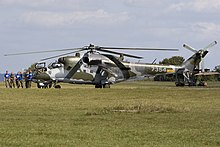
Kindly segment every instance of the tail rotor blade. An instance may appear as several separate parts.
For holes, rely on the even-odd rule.
[[[187,44],[183,44],[183,47],[195,53],[197,52],[197,50],[189,45]]]
[[[213,41],[215,42],[210,43],[208,46],[203,49],[205,51],[217,44],[217,41]]]

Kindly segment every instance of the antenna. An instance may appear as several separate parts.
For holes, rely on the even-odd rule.
[[[157,58],[155,58],[152,63],[152,64],[156,64],[156,62]]]

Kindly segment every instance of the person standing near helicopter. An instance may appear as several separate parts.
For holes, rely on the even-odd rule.
[[[17,88],[18,88],[22,87],[23,89],[23,76],[21,72],[18,72],[15,76],[16,84]]]
[[[31,88],[31,84],[33,75],[31,70],[27,72],[26,75],[26,83],[25,84],[26,88]]]
[[[7,70],[6,73],[4,75],[4,79],[6,88],[10,88],[11,87],[10,84],[10,75]]]
[[[15,76],[13,72],[11,72],[10,77],[10,88],[15,88]]]

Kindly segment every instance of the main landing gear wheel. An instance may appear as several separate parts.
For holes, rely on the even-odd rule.
[[[52,83],[48,85],[48,88],[52,88]]]
[[[39,83],[37,83],[37,88],[41,89],[46,88],[48,88],[48,85],[42,85]]]
[[[40,84],[38,83],[37,82],[37,87],[40,88],[41,88]]]
[[[59,89],[62,87],[60,85],[56,85],[55,87],[54,85],[54,88]]]
[[[105,84],[103,85],[95,85],[95,88],[110,88],[110,84]]]
[[[102,88],[102,85],[95,85],[95,88]]]

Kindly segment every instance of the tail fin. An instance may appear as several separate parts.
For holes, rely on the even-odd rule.
[[[195,53],[188,59],[183,63],[182,67],[190,71],[194,71],[192,70],[196,69],[200,70],[201,67],[199,65],[200,63],[207,54],[208,53],[208,49],[212,47],[217,44],[217,41],[215,41],[213,42],[206,47],[200,50],[197,50],[190,46],[186,44],[183,45],[183,47]]]

